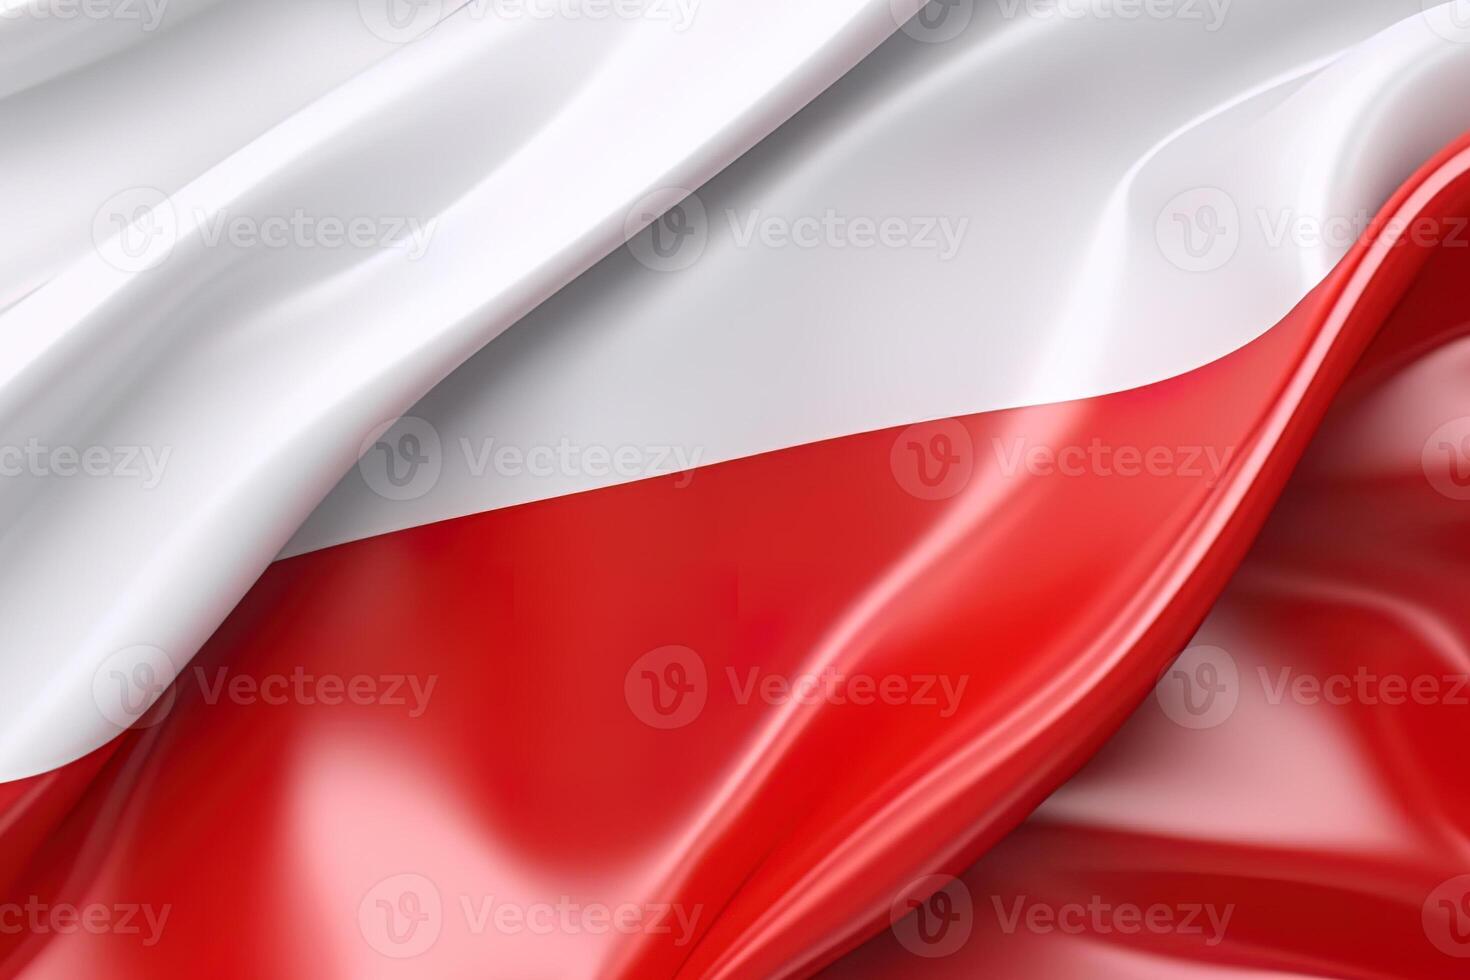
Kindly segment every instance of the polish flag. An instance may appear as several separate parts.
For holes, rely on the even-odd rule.
[[[1470,603],[1470,5],[1455,0],[495,0],[0,0],[0,382],[0,975],[31,977],[1012,977],[1459,977],[1470,967]]]

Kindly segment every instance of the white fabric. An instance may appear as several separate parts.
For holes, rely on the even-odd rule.
[[[149,686],[187,661],[355,458],[377,420],[401,412],[485,342],[625,239],[627,213],[651,188],[700,184],[849,68],[896,27],[891,0],[703,0],[691,24],[660,17],[508,17],[486,4],[229,0],[193,5],[145,36],[88,47],[68,72],[49,75],[25,56],[38,30],[82,42],[92,35],[35,3],[0,25],[29,39],[17,61],[5,63],[0,110],[0,212],[22,218],[3,240],[0,328],[0,449],[35,450],[0,487],[3,647],[0,651],[0,781],[48,770],[105,743],[120,727],[104,706],[109,683],[143,676]],[[330,247],[344,232],[314,224],[321,219],[367,219],[368,233],[404,239],[406,218],[433,232],[406,247]],[[73,452],[100,475],[57,476],[78,467]],[[151,473],[136,465],[139,448],[160,465]],[[402,32],[377,3],[404,15]]]
[[[1325,276],[1376,209],[1426,158],[1470,125],[1470,39],[1443,8],[1427,21],[1415,1],[1235,0],[1214,32],[1204,4],[1180,3],[1178,20],[1005,19],[1001,0],[990,0],[957,37],[936,45],[900,33],[786,126],[700,191],[705,245],[691,237],[669,271],[647,267],[648,247],[619,249],[440,384],[386,442],[409,430],[434,443],[437,468],[400,492],[383,484],[384,456],[372,454],[348,474],[292,541],[288,554],[398,529],[857,432],[955,415],[1097,395],[1176,376],[1231,352],[1276,323]],[[843,220],[901,218],[900,245],[859,247],[848,232],[812,229],[829,214]],[[816,247],[751,234],[751,227],[813,232]],[[1210,206],[1231,229],[1206,251],[1203,226]],[[1191,224],[1198,260],[1184,250],[1176,210]],[[925,232],[931,218],[960,232],[953,256],[941,227]]]

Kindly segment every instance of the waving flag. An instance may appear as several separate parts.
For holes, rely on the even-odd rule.
[[[0,291],[0,969],[10,976],[561,977],[975,976],[1462,976],[1470,959],[1470,799],[1458,759],[1470,712],[1470,402],[1463,288],[1470,258],[1470,10],[1416,0],[742,0],[0,0],[0,202],[10,216]]]

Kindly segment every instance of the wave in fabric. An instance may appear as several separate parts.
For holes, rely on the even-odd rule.
[[[1008,976],[1223,977],[1227,976],[1460,977],[1470,956],[1470,828],[1460,758],[1470,704],[1470,624],[1466,618],[1467,502],[1470,498],[1470,384],[1463,282],[1470,267],[1470,247],[1459,245],[1432,253],[1345,383],[1262,533],[1178,661],[1161,672],[1155,689],[1105,748],[1002,843],[961,876],[927,882],[946,896],[927,899],[929,944],[919,939],[917,919],[861,948],[832,968],[831,976]],[[1462,190],[1451,225],[1467,219]]]

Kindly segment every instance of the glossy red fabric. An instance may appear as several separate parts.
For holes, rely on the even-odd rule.
[[[1470,149],[1457,144],[1408,183],[1348,259],[1283,322],[1237,353],[1182,377],[1115,395],[853,436],[653,480],[402,531],[275,564],[140,729],[67,770],[5,788],[3,897],[29,917],[17,931],[0,915],[3,970],[30,976],[766,976],[810,972],[880,932],[837,972],[993,971],[1016,976],[1068,975],[1057,964],[1167,970],[1187,957],[1308,971],[1343,962],[1364,976],[1392,975],[1390,951],[1417,938],[1414,963],[1448,976],[1455,963],[1403,918],[1461,848],[1464,783],[1443,785],[1461,714],[1426,712],[1388,738],[1381,715],[1345,712],[1337,727],[1353,753],[1319,757],[1319,743],[1249,717],[1205,730],[1158,722],[1146,705],[1094,765],[965,876],[972,908],[988,888],[1061,898],[1083,893],[1235,902],[1224,940],[1204,948],[1179,931],[1147,944],[1054,933],[992,934],[977,926],[942,959],[912,930],[919,916],[954,910],[929,893],[991,849],[1115,733],[1195,631],[1253,540],[1329,405],[1368,405],[1406,371],[1448,352],[1466,264],[1455,249],[1378,234],[1387,218],[1465,215]],[[1322,663],[1389,623],[1288,583],[1330,571],[1371,592],[1392,569],[1448,599],[1465,538],[1421,471],[1356,484],[1310,468],[1207,626],[1244,676],[1302,636]],[[1440,836],[1414,838],[1400,819],[1389,847],[1331,849],[1351,806],[1424,808]],[[1242,776],[1289,765],[1362,771],[1385,768],[1327,806],[1313,782],[1291,777],[1269,797]],[[1169,778],[1176,757],[1209,770],[1213,752],[1232,761],[1203,796]],[[1323,458],[1354,473],[1379,457],[1353,442]],[[1387,322],[1379,346],[1344,389],[1354,363]],[[1374,527],[1393,529],[1385,559]]]
[[[1470,737],[1470,470],[1470,242],[1437,250],[1359,363],[1254,546],[1184,654],[1110,743],[1017,830],[956,881],[937,880],[949,895],[925,911],[933,944],[915,941],[917,921],[880,936],[829,970],[832,976],[1171,978],[1298,975],[1361,978],[1470,976],[1470,784],[1465,750]],[[936,908],[950,910],[943,936]]]

